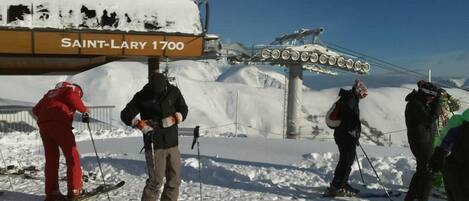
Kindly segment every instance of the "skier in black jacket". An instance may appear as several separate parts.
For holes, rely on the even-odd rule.
[[[419,87],[418,91],[413,90],[406,98],[407,103],[405,111],[405,119],[407,127],[407,136],[411,151],[416,158],[417,166],[416,171],[413,176],[409,186],[409,190],[405,198],[405,201],[424,201],[428,200],[432,189],[433,176],[430,169],[429,162],[434,149],[432,147],[433,143],[434,135],[436,132],[436,121],[439,115],[439,102],[438,87],[429,82],[419,81],[417,85]]]
[[[142,201],[156,201],[160,193],[160,188],[163,184],[163,178],[166,177],[166,182],[161,196],[161,200],[177,200],[181,181],[180,165],[180,153],[178,147],[178,124],[186,118],[188,112],[188,108],[180,91],[177,87],[169,84],[165,76],[159,73],[156,73],[151,76],[149,83],[142,88],[126,106],[121,113],[121,119],[126,125],[139,128],[144,134],[144,144],[147,167],[149,177],[147,180],[142,196]],[[140,114],[141,120],[135,118],[137,114]]]
[[[431,164],[433,172],[437,172],[443,169],[443,173],[446,193],[449,201],[465,201],[469,200],[469,147],[469,108],[462,115],[463,119],[461,125],[450,129],[440,145],[436,148],[431,160]]]
[[[339,150],[339,161],[337,165],[331,185],[326,191],[324,195],[328,197],[343,196],[349,196],[358,194],[358,190],[353,188],[348,184],[348,180],[351,170],[351,166],[353,165],[356,155],[356,147],[358,144],[361,132],[361,125],[359,105],[359,101],[367,96],[368,90],[362,81],[356,80],[354,85],[351,90],[340,89],[339,94],[340,98],[338,102],[340,110],[340,118],[341,122],[339,127],[334,130],[334,138]]]

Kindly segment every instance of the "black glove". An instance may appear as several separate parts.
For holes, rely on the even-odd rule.
[[[82,114],[82,122],[85,123],[89,123],[90,122],[90,118],[89,113],[86,112]]]
[[[358,140],[360,138],[361,132],[360,132],[356,130],[352,130],[348,131],[348,134],[352,136],[353,137]]]
[[[432,172],[438,172],[442,170],[445,162],[446,153],[442,148],[438,147],[437,147],[434,152],[430,160],[430,165]]]

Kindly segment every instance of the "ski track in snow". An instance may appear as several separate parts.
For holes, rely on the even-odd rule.
[[[335,152],[322,152],[304,153],[298,162],[290,164],[263,162],[268,161],[267,157],[276,157],[284,149],[296,150],[295,144],[302,147],[301,143],[307,143],[314,142],[309,140],[295,141],[287,141],[258,138],[245,138],[240,140],[231,138],[206,138],[208,141],[201,141],[201,153],[203,196],[203,200],[332,200],[321,197],[322,192],[331,180],[339,155]],[[97,140],[98,152],[101,148],[106,153],[99,153],[106,181],[116,183],[121,180],[126,181],[126,185],[120,189],[110,193],[112,200],[139,200],[146,178],[146,168],[143,154],[137,153],[142,144],[136,143],[140,137],[134,138],[106,139],[112,137],[137,136],[137,133],[113,132],[107,131],[98,135]],[[40,170],[37,176],[42,179],[44,163],[42,145],[37,132],[27,133],[4,134],[0,140],[2,152],[8,165],[16,165],[23,166],[36,165]],[[389,189],[405,191],[415,167],[415,162],[408,154],[380,157],[371,156],[372,161],[382,180]],[[180,138],[182,157],[182,181],[179,200],[199,200],[198,163],[196,151],[187,149],[192,139]],[[0,176],[0,188],[6,191],[0,200],[29,200],[34,201],[43,199],[43,179],[37,180],[27,180],[17,177],[11,177],[15,189],[10,189],[7,176]],[[350,180],[353,185],[367,192],[381,192],[380,188],[369,165],[364,157],[359,153],[364,176],[370,190],[362,187],[357,165],[353,165]],[[82,145],[91,143],[85,138],[81,138],[85,140],[78,143],[81,153],[81,163],[85,173],[92,171],[98,173],[97,180],[85,183],[85,188],[91,188],[99,184],[101,178],[94,153],[90,148]],[[269,149],[270,155],[262,154],[267,156],[265,160],[255,161],[256,154],[252,144],[242,143],[247,140],[256,142],[259,149]],[[223,149],[228,152],[235,151],[229,146],[221,146],[221,142],[241,150],[253,152],[252,156],[239,153],[237,158],[223,154]],[[60,177],[65,176],[65,160],[61,157]],[[368,146],[369,154],[374,155],[380,147]],[[268,144],[276,141],[286,146],[262,146],[262,144]],[[126,147],[135,151],[131,153],[121,153],[120,147]],[[203,146],[209,141],[214,143],[219,142],[219,146]],[[66,183],[61,180],[61,191],[66,193]],[[367,200],[356,198],[336,198],[336,200]],[[95,200],[107,200],[107,196],[100,196]],[[385,149],[396,149],[398,154],[403,148],[394,147]],[[320,145],[326,147],[335,146],[331,143]],[[369,200],[387,200],[384,198],[370,198]],[[105,146],[105,143],[113,143],[114,147]],[[116,146],[114,140],[120,141],[120,145]],[[318,149],[324,149],[318,145],[312,144]],[[396,200],[403,199],[403,195]]]

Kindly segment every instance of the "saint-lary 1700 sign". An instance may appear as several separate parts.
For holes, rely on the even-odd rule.
[[[141,33],[111,32],[89,32],[75,31],[71,32],[59,31],[16,30],[0,30],[0,54],[17,54],[58,55],[98,55],[123,57],[142,56],[147,56],[156,57],[160,56],[167,57],[200,57],[203,53],[203,36],[199,36],[186,34],[154,33],[149,32]]]

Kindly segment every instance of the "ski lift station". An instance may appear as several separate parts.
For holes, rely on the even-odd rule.
[[[283,35],[277,38],[269,45],[261,45],[256,48],[262,50],[252,57],[251,62],[258,63],[267,63],[282,66],[287,68],[289,73],[286,119],[286,134],[287,138],[294,139],[299,138],[300,130],[300,126],[302,99],[303,71],[307,71],[330,75],[334,75],[338,74],[333,70],[340,70],[360,74],[367,74],[370,70],[370,64],[364,61],[361,61],[356,58],[331,50],[320,44],[318,38],[321,33],[324,32],[324,28],[319,28],[315,29],[301,29],[292,34]]]

